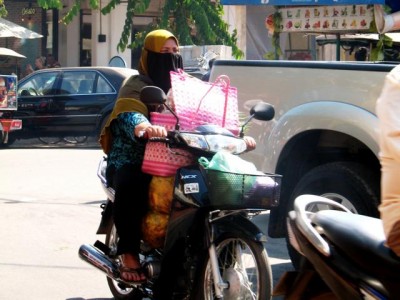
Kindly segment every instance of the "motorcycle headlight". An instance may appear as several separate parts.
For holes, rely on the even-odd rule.
[[[247,148],[246,144],[243,139],[231,136],[217,135],[203,135],[187,133],[181,133],[181,136],[188,146],[195,148],[212,152],[216,152],[222,150],[228,151],[233,154],[238,154],[244,152]]]

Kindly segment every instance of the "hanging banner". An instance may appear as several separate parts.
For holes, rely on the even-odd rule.
[[[332,6],[343,5],[358,5],[363,4],[367,5],[372,4],[385,4],[385,0],[221,0],[221,5],[261,5],[284,6],[303,6],[310,5],[314,6],[319,5],[317,6],[324,5]]]
[[[374,11],[372,6],[364,5],[349,5],[347,6],[312,6],[302,7],[280,8],[279,11],[281,13],[282,19],[279,31],[282,32],[313,32],[352,31],[367,31],[369,30],[374,17]]]

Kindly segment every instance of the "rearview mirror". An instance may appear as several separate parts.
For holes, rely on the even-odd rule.
[[[158,87],[156,86],[146,86],[141,89],[140,94],[140,99],[144,104],[149,105],[158,105],[165,104],[167,97],[164,91]]]
[[[268,121],[273,119],[275,114],[275,112],[274,108],[271,104],[263,102],[260,102],[253,106],[250,111],[250,115],[254,117],[255,119],[263,121]]]
[[[156,86],[146,86],[141,89],[140,94],[140,99],[144,104],[148,106],[155,105],[164,105],[173,115],[176,118],[177,122],[175,126],[175,130],[179,130],[180,126],[178,117],[171,107],[166,103],[167,101],[167,97],[164,91],[160,88]]]
[[[259,102],[250,109],[250,115],[247,119],[242,125],[241,131],[240,132],[240,136],[243,137],[244,135],[244,129],[245,127],[253,118],[258,120],[265,121],[273,120],[275,113],[274,107],[271,104],[263,102]]]

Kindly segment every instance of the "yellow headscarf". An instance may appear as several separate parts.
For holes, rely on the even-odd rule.
[[[163,46],[168,39],[173,38],[178,46],[179,48],[179,43],[176,37],[170,32],[162,29],[158,29],[151,32],[147,35],[144,42],[144,46],[142,50],[141,56],[138,69],[139,73],[144,75],[148,75],[147,63],[147,59],[148,51],[157,52],[155,53],[160,53]]]
[[[111,149],[112,141],[112,137],[110,129],[111,122],[118,117],[118,115],[124,112],[138,112],[148,117],[148,107],[138,99],[140,91],[143,87],[149,85],[143,80],[141,80],[139,76],[135,75],[124,81],[119,92],[118,98],[111,114],[105,126],[102,130],[100,137],[99,142],[105,154],[108,154]],[[166,30],[161,29],[152,31],[146,36],[140,59],[138,70],[141,75],[148,75],[147,60],[148,51],[160,53],[162,48],[167,40],[170,38],[174,39],[179,46],[178,41],[172,33]]]

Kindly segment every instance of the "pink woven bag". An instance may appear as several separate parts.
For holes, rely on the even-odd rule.
[[[164,176],[173,176],[180,167],[190,165],[194,163],[194,157],[187,151],[180,149],[170,149],[165,143],[157,142],[148,142],[146,145],[144,159],[142,165],[142,171],[151,175]],[[152,112],[150,115],[150,122],[155,125],[165,126],[167,130],[173,130],[176,123],[175,117],[169,113],[162,113]],[[181,128],[184,129],[188,126],[188,122],[181,121]]]
[[[205,82],[178,69],[178,72],[171,71],[170,73],[175,112],[180,118],[184,118],[191,121],[189,130],[197,126],[205,124],[212,124],[219,125],[237,134],[239,130],[238,108],[237,95],[237,88],[230,86],[230,81],[228,76],[224,75],[219,76],[214,82]]]

